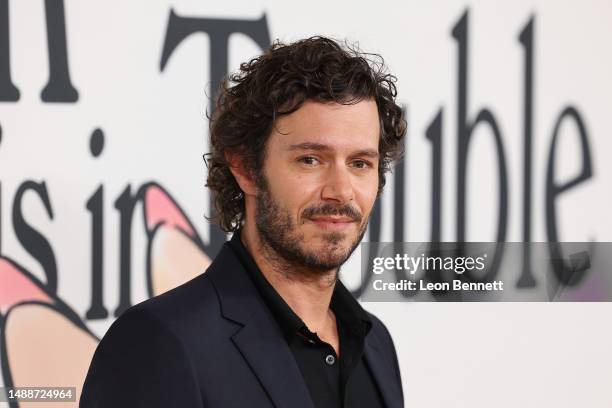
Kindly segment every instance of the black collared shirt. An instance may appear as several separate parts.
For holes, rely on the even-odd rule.
[[[379,390],[363,356],[364,340],[372,324],[368,315],[340,281],[336,282],[330,306],[336,317],[339,340],[340,357],[337,356],[332,346],[319,338],[316,333],[311,332],[300,318],[293,311],[266,279],[242,242],[239,231],[233,235],[230,244],[247,270],[259,292],[275,318],[281,329],[293,354],[304,379],[315,407],[320,408],[376,408],[384,406]]]

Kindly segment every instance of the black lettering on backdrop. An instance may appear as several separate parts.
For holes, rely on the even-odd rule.
[[[119,303],[114,312],[114,316],[119,316],[132,305],[131,298],[131,284],[132,234],[133,213],[137,204],[143,201],[143,192],[148,184],[141,185],[135,193],[131,194],[131,186],[129,183],[113,203],[119,215]],[[88,201],[86,207],[91,214],[92,224],[91,240],[92,246],[92,283],[91,290],[92,296],[91,303],[86,315],[87,319],[105,319],[108,315],[108,311],[104,305],[103,290],[103,280],[104,272],[103,268],[104,248],[103,243],[104,231],[103,227],[104,209],[104,186],[100,185]],[[91,146],[93,155],[97,156],[103,147],[94,141],[96,137],[96,132],[93,133]]]
[[[467,121],[468,91],[468,11],[466,11],[453,28],[452,35],[458,44],[458,110],[457,187],[457,242],[464,242],[466,237],[467,182],[466,177],[469,147],[474,128],[481,123],[487,124],[491,129],[497,157],[499,184],[499,195],[498,224],[496,240],[497,244],[495,253],[484,276],[476,277],[468,271],[460,278],[471,281],[491,281],[497,273],[503,257],[503,248],[501,243],[505,241],[507,228],[508,206],[508,176],[504,148],[501,134],[494,116],[488,108],[481,109],[472,123]],[[548,164],[546,200],[546,222],[549,242],[555,243],[558,239],[556,227],[555,197],[564,191],[589,178],[592,174],[590,152],[586,131],[578,111],[574,107],[565,109],[556,123]],[[523,201],[522,210],[523,241],[527,243],[531,242],[531,225],[533,138],[534,42],[533,37],[534,17],[531,17],[519,35],[519,41],[524,49],[524,89],[523,160]],[[561,186],[556,185],[554,181],[554,169],[555,147],[560,123],[567,116],[572,116],[579,128],[583,154],[583,170],[581,175]],[[443,107],[438,112],[427,128],[425,136],[432,143],[431,242],[439,242],[441,238],[442,212],[442,143]],[[568,274],[573,273],[574,283],[577,272],[568,270],[563,262],[558,245],[551,245],[549,250],[555,266],[555,272],[563,283],[569,284]],[[517,281],[517,287],[534,287],[536,283],[530,268],[531,258],[529,248],[525,244],[521,275]],[[372,213],[369,228],[371,241],[380,241],[381,208],[377,204]],[[394,238],[398,243],[398,227],[400,224],[398,214],[405,209],[397,206],[404,201],[396,196],[394,200]],[[358,297],[371,278],[367,274],[358,290],[353,293]],[[431,275],[426,278],[435,281],[442,277]],[[395,192],[402,191],[396,179]],[[396,277],[402,279],[407,278],[400,273]],[[400,178],[405,178],[404,173],[398,174]]]
[[[564,109],[555,124],[550,148],[548,158],[546,178],[546,228],[548,241],[550,242],[549,249],[550,256],[553,263],[553,270],[556,276],[562,284],[570,286],[577,284],[585,272],[585,270],[577,270],[565,264],[559,245],[555,245],[559,240],[557,228],[556,198],[561,194],[592,177],[593,173],[590,149],[585,125],[578,111],[574,107],[570,106]],[[573,119],[577,126],[581,150],[581,154],[582,168],[580,173],[574,178],[564,183],[558,184],[555,178],[555,167],[558,138],[561,125],[566,118]]]
[[[92,224],[91,236],[91,303],[89,308],[86,313],[86,318],[91,320],[96,319],[103,319],[108,317],[108,312],[104,305],[103,292],[104,248],[104,206],[104,186],[100,185],[93,195],[89,199],[86,204],[86,208],[91,214],[91,226]],[[96,128],[92,133],[90,137],[89,149],[92,157],[97,158],[100,156],[104,148],[105,137],[102,129]]]
[[[37,183],[33,181],[27,181],[19,186],[14,199],[12,211],[13,224],[16,235],[23,248],[37,260],[43,269],[46,277],[46,286],[51,293],[55,294],[57,290],[57,268],[54,253],[48,240],[39,232],[30,225],[25,219],[22,212],[22,200],[25,193],[29,190],[33,191],[39,196],[50,219],[53,220],[53,213],[45,182]]]
[[[71,83],[68,64],[67,46],[64,4],[64,0],[45,0],[45,9],[47,32],[49,67],[49,79],[46,85],[41,92],[41,99],[45,102],[76,102],[78,99],[78,92]]]
[[[498,164],[499,188],[499,210],[498,225],[496,241],[504,241],[506,233],[508,197],[508,185],[505,154],[500,131],[493,115],[489,109],[485,108],[481,109],[472,123],[468,122],[467,117],[468,95],[468,13],[467,10],[452,30],[452,34],[458,43],[458,98],[457,102],[458,110],[457,122],[458,136],[457,171],[457,241],[461,242],[465,241],[466,229],[466,199],[467,187],[466,176],[469,148],[474,129],[480,124],[488,124],[491,130],[496,149]]]
[[[443,165],[442,156],[443,152],[442,147],[443,109],[441,107],[427,128],[425,134],[426,139],[429,140],[432,146],[431,157],[431,216],[431,241],[426,250],[427,256],[436,256],[441,238],[442,212],[442,174]],[[429,281],[436,282],[445,282],[439,270],[429,270],[424,273],[424,278]],[[450,300],[446,291],[433,291],[432,294],[437,300]],[[452,300],[458,300],[455,295],[451,293]],[[416,294],[417,291],[408,291],[409,294]]]
[[[103,208],[104,186],[101,185],[87,202],[86,208],[91,214],[92,225],[91,236],[91,274],[92,278],[91,285],[91,302],[90,307],[86,313],[87,319],[103,319],[108,317],[108,312],[103,303],[103,269],[104,257],[103,238],[104,234],[103,219]]]
[[[41,99],[45,102],[76,102],[78,98],[78,92],[74,87],[70,78],[68,62],[64,0],[45,0],[45,13],[47,33],[49,72],[49,79],[41,93]],[[10,37],[9,14],[9,0],[0,0],[0,101],[15,102],[19,100],[20,94],[18,89],[11,80],[10,67]]]
[[[405,221],[408,211],[405,201],[406,181],[407,180],[406,173],[406,140],[409,136],[407,133],[403,142],[403,150],[404,154],[395,165],[392,171],[393,175],[394,189],[394,194],[392,215],[393,219],[393,242],[404,242]],[[407,119],[407,108],[403,105],[402,110],[404,119]]]
[[[11,102],[19,101],[20,93],[18,89],[12,82],[10,70],[10,37],[8,0],[0,0],[0,101]]]
[[[508,184],[505,155],[500,131],[493,115],[489,109],[485,108],[481,109],[472,123],[468,123],[467,117],[468,95],[468,11],[466,11],[452,30],[452,36],[458,41],[458,98],[457,102],[458,110],[457,122],[458,136],[457,161],[457,242],[464,242],[466,237],[466,204],[467,188],[466,177],[468,152],[474,129],[480,124],[488,124],[491,130],[496,149],[498,164],[499,190],[499,199],[498,224],[496,242],[500,243],[505,240],[507,223],[508,201]],[[491,281],[496,274],[503,255],[503,245],[497,245],[496,251],[484,277],[477,277],[468,272],[461,276],[476,281]]]
[[[535,287],[536,283],[531,270],[531,247],[529,244],[531,240],[532,166],[533,149],[532,144],[533,114],[533,75],[534,71],[533,34],[534,19],[532,16],[519,36],[519,40],[524,48],[525,55],[524,64],[524,80],[523,97],[524,116],[523,131],[524,133],[523,152],[523,242],[526,244],[522,246],[523,255],[521,275],[517,282],[517,287]]]
[[[131,306],[131,255],[132,243],[131,236],[133,212],[141,194],[137,193],[131,196],[131,185],[128,185],[119,197],[115,200],[115,208],[119,211],[120,217],[119,221],[120,231],[120,279],[119,283],[120,295],[119,305],[115,311],[115,316],[118,316]]]
[[[228,71],[228,59],[229,39],[230,35],[237,33],[243,34],[254,40],[260,48],[265,49],[270,45],[270,38],[265,14],[257,20],[229,19],[219,19],[177,16],[171,9],[160,64],[160,71],[163,71],[170,57],[178,45],[189,36],[195,33],[204,33],[208,35],[209,41],[209,75],[211,86],[209,106],[211,116],[214,109],[214,101],[218,92],[218,86]],[[204,248],[210,258],[214,258],[223,244],[226,240],[226,235],[218,226],[210,224],[210,241]],[[214,196],[210,193],[210,211],[214,214]]]
[[[443,164],[442,159],[442,136],[443,110],[441,107],[434,119],[428,127],[426,131],[426,138],[432,143],[431,188],[431,242],[440,242],[441,238],[441,227],[442,223],[441,219],[442,209],[442,168]]]

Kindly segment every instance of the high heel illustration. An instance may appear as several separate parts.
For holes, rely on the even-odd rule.
[[[75,401],[62,403],[62,407],[77,407],[83,381],[98,341],[97,337],[91,333],[76,313],[56,296],[47,292],[43,284],[35,277],[15,262],[5,257],[0,257],[0,310],[2,314],[0,342],[1,366],[5,387],[76,387]],[[10,407],[36,407],[41,404],[37,402],[22,402],[18,404],[10,403]]]
[[[144,219],[148,235],[147,256],[147,283],[150,296],[154,296],[162,293],[190,280],[203,272],[210,265],[211,261],[204,250],[204,246],[194,227],[180,207],[162,187],[155,183],[150,183],[142,187],[141,192],[144,205]]]

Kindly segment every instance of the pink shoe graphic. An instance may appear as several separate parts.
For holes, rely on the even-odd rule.
[[[77,407],[83,382],[91,359],[98,343],[97,337],[90,332],[76,313],[57,297],[47,292],[42,284],[30,273],[8,258],[0,257],[0,311],[1,327],[0,340],[1,366],[5,387],[76,387],[75,402],[62,403],[63,407]],[[37,407],[41,403],[33,402],[21,402],[18,407]]]
[[[147,280],[149,295],[154,296],[165,292],[200,275],[212,262],[204,251],[204,246],[194,227],[179,206],[161,186],[155,183],[150,183],[142,187],[141,192],[144,205],[144,219],[147,230],[148,239],[147,254]]]
[[[75,403],[61,403],[61,407],[77,407],[83,384],[90,362],[99,340],[86,326],[79,316],[59,298],[48,291],[43,283],[25,269],[9,258],[0,257],[0,361],[5,387],[43,386],[76,387]],[[140,189],[144,206],[144,218],[148,237],[147,258],[147,283],[150,296],[158,295],[187,281],[202,273],[212,261],[203,250],[204,246],[195,229],[179,206],[161,186],[155,183],[148,183]],[[40,403],[21,402],[18,407],[39,407]]]

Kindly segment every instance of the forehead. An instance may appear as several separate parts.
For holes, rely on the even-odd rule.
[[[269,141],[269,147],[278,149],[287,150],[296,144],[313,143],[324,145],[335,151],[346,151],[366,149],[372,149],[378,152],[378,145],[380,134],[380,127],[377,106],[375,100],[363,100],[357,103],[348,105],[333,103],[322,103],[307,101],[296,111],[278,119]]]

